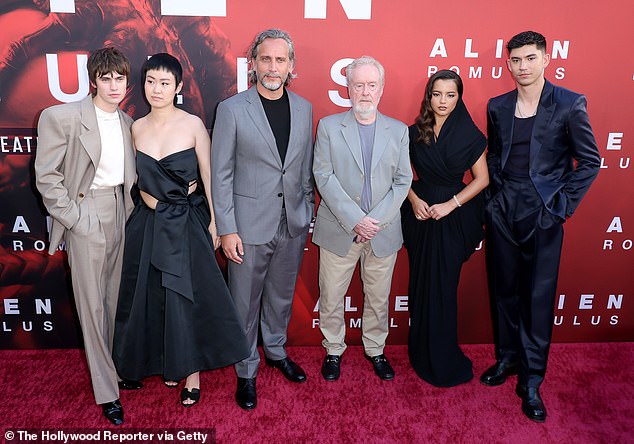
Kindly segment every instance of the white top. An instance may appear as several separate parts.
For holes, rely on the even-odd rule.
[[[101,140],[101,156],[99,162],[91,188],[94,189],[113,187],[124,183],[124,145],[122,129],[118,111],[111,113],[106,112],[95,106],[99,131]]]

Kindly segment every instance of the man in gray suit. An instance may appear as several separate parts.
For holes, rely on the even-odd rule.
[[[45,109],[41,114],[38,125],[39,142],[35,160],[36,185],[42,196],[44,204],[52,219],[49,254],[55,254],[61,241],[65,240],[71,274],[74,297],[83,335],[85,349],[96,402],[101,405],[105,417],[116,425],[123,423],[123,411],[119,398],[119,388],[138,389],[142,385],[135,381],[119,381],[111,356],[115,318],[121,272],[125,222],[133,207],[130,191],[135,179],[135,162],[130,130],[132,119],[118,108],[126,93],[130,68],[127,58],[115,48],[104,48],[91,53],[87,64],[92,94],[79,102],[58,105]]]
[[[407,195],[412,179],[408,148],[408,130],[405,124],[381,114],[377,110],[384,86],[384,69],[378,61],[367,55],[353,61],[346,69],[347,84],[352,107],[351,111],[326,117],[319,122],[315,147],[313,170],[316,184],[321,197],[313,234],[313,242],[320,246],[319,276],[320,296],[319,309],[321,330],[325,338],[322,343],[327,353],[322,366],[322,375],[328,382],[339,379],[341,356],[345,349],[344,297],[357,262],[361,260],[361,273],[365,296],[362,323],[362,338],[366,356],[372,363],[376,374],[383,380],[393,380],[394,372],[383,352],[388,332],[388,300],[393,270],[397,254],[402,245],[400,207]]]
[[[218,233],[224,252],[228,259],[229,286],[251,345],[251,356],[235,365],[238,379],[236,397],[239,406],[249,411],[257,406],[256,379],[260,358],[257,348],[258,326],[262,334],[264,352],[268,365],[279,369],[286,378],[294,382],[305,382],[305,372],[288,357],[285,348],[295,286],[314,209],[314,192],[311,172],[312,156],[312,108],[309,102],[286,89],[291,79],[295,60],[293,42],[286,32],[270,28],[258,34],[249,50],[251,88],[222,102],[218,106],[212,139],[212,193]]]

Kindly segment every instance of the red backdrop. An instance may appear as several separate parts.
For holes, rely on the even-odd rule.
[[[346,91],[340,71],[348,59],[369,53],[386,67],[386,85],[380,111],[410,124],[417,114],[425,82],[436,69],[450,68],[459,71],[465,83],[464,99],[476,123],[484,130],[486,100],[513,88],[513,82],[505,67],[504,42],[515,33],[532,28],[546,35],[552,59],[546,76],[555,83],[588,96],[590,117],[602,157],[602,171],[574,217],[567,223],[555,314],[554,341],[634,340],[632,241],[634,220],[631,154],[634,62],[628,55],[634,34],[630,19],[634,8],[625,0],[612,1],[609,7],[587,0],[553,2],[537,1],[523,8],[500,1],[478,2],[459,0],[444,2],[356,0],[311,0],[278,3],[270,8],[254,0],[59,0],[41,1],[5,0],[0,7],[0,255],[0,348],[61,347],[79,344],[64,251],[50,257],[45,254],[48,224],[34,185],[32,167],[37,144],[34,130],[41,109],[63,101],[77,100],[87,94],[85,56],[89,50],[112,44],[124,49],[137,73],[146,56],[164,50],[177,56],[185,66],[183,107],[204,118],[210,128],[217,102],[246,87],[245,51],[256,32],[272,26],[288,30],[295,40],[298,77],[290,88],[314,103],[314,120],[345,109]],[[488,342],[492,339],[483,252],[480,248],[463,268],[459,294],[460,339],[464,342]],[[322,337],[317,326],[317,249],[309,240],[297,290],[289,338],[291,344],[318,344]],[[397,263],[390,304],[392,344],[407,341],[407,256],[402,250]],[[351,343],[360,342],[361,284],[356,274],[350,289],[346,315]],[[131,89],[122,107],[135,118],[148,112],[138,85],[138,74],[133,73]]]

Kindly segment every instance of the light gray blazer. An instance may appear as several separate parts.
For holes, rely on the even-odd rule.
[[[53,220],[50,235],[49,254],[54,254],[65,235],[67,230],[71,229],[79,219],[79,203],[87,194],[93,181],[100,158],[102,149],[96,114],[91,95],[81,101],[53,106],[46,109],[41,113],[38,124],[38,143],[35,162],[36,185],[42,196],[43,203]],[[136,179],[135,159],[130,130],[133,121],[124,111],[118,110],[122,129],[124,144],[124,200],[127,218],[134,206],[129,192]]]
[[[312,105],[301,97],[287,90],[290,108],[291,123],[288,147],[284,164],[281,160],[274,137],[256,88],[252,87],[246,91],[234,95],[219,104],[212,136],[212,197],[217,225],[218,235],[238,233],[244,243],[256,245],[264,244],[272,240],[279,224],[283,198],[286,210],[288,229],[292,238],[307,232],[314,210],[314,187],[311,170],[313,152],[312,141]]]
[[[362,153],[358,128],[354,113],[350,111],[329,116],[320,120],[315,144],[313,169],[316,185],[321,197],[313,234],[314,243],[342,257],[347,255],[355,236],[353,228],[367,214],[360,208],[364,174]],[[401,122],[378,113],[377,117],[371,169],[372,200],[371,210],[367,215],[380,221],[381,231],[370,241],[375,256],[385,257],[399,250],[403,242],[400,218],[400,207],[407,195],[412,181],[412,173],[409,156],[409,139],[407,126]]]

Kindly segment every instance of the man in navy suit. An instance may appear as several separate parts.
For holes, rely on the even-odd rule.
[[[600,165],[600,157],[588,118],[585,96],[553,85],[543,77],[551,56],[546,53],[546,40],[541,34],[527,30],[515,36],[506,44],[509,55],[507,65],[516,82],[517,89],[490,100],[488,107],[488,150],[487,159],[490,177],[490,199],[486,207],[487,227],[487,259],[490,292],[494,306],[493,312],[496,325],[496,363],[479,378],[484,385],[493,386],[503,384],[509,375],[518,374],[516,392],[522,400],[522,412],[536,422],[545,422],[546,410],[538,390],[544,378],[552,332],[554,305],[563,236],[563,222],[572,215],[598,173]]]

